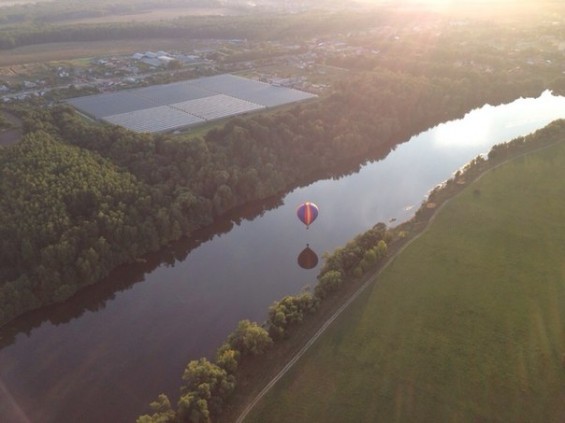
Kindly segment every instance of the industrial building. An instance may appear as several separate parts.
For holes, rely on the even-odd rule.
[[[171,131],[214,120],[309,99],[317,96],[313,94],[290,88],[277,86],[228,74],[224,74],[168,84],[126,90],[117,92],[75,98],[66,100],[81,112],[96,119],[125,127],[136,132],[162,132]]]

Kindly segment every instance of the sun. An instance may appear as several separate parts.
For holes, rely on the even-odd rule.
[[[449,9],[457,5],[458,1],[456,0],[358,0],[356,1],[377,6],[389,6],[393,5],[400,6],[410,6],[423,7],[431,9]]]
[[[451,1],[453,0],[414,0],[414,2],[427,4],[432,5],[448,5],[454,2]]]

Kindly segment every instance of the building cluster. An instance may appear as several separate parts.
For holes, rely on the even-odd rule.
[[[156,52],[148,51],[143,53],[137,52],[132,55],[133,60],[155,68],[161,67],[165,68],[169,66],[174,62],[179,62],[182,64],[191,65],[205,62],[200,57],[195,55],[175,54],[160,50]]]
[[[46,71],[44,65],[40,71],[32,73],[28,69],[14,77],[11,67],[5,80],[0,72],[0,97],[4,101],[42,95],[49,91],[67,88],[105,92],[156,84],[222,73],[236,73],[278,86],[298,89],[318,94],[324,92],[333,82],[329,75],[340,71],[339,67],[327,65],[333,63],[343,63],[348,60],[382,55],[378,49],[367,47],[371,43],[359,42],[379,35],[391,42],[401,42],[423,30],[421,25],[417,25],[403,33],[394,28],[385,26],[360,34],[345,34],[338,38],[319,38],[290,43],[271,41],[254,42],[246,40],[210,40],[187,52],[179,52],[162,50],[138,52],[124,56],[114,56],[94,59],[87,64],[58,64]],[[552,53],[532,49],[539,40],[517,45],[509,54],[515,59],[507,72],[514,72],[525,66],[564,67],[565,43],[552,39],[543,39],[544,43]],[[455,66],[470,67],[481,73],[493,73],[493,64],[461,59]],[[434,28],[424,28],[426,32]]]

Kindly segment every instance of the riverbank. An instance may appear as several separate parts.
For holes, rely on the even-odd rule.
[[[518,139],[505,145],[494,147],[489,155],[489,160],[478,158],[469,164],[462,172],[458,172],[454,178],[432,191],[428,199],[421,207],[413,219],[395,228],[396,240],[389,245],[389,259],[378,267],[369,279],[373,282],[382,269],[394,262],[398,253],[423,233],[443,205],[463,191],[468,184],[479,179],[482,175],[506,162],[528,153],[548,147],[561,141],[559,136],[565,132],[564,121],[557,122],[527,137]],[[304,325],[296,328],[290,338],[276,345],[274,351],[252,362],[243,362],[238,375],[238,387],[228,411],[220,421],[228,423],[235,420],[269,382],[290,361],[289,357],[296,355],[320,328],[332,317],[342,304],[355,294],[366,281],[365,279],[354,284],[345,284],[346,289],[341,291],[330,300],[323,303],[320,312],[306,321]]]

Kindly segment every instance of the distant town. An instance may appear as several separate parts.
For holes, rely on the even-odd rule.
[[[129,54],[0,67],[0,97],[4,103],[40,95],[56,100],[88,94],[108,92],[225,73],[231,73],[279,86],[294,88],[316,94],[322,93],[336,80],[348,72],[337,64],[341,61],[377,58],[381,52],[377,47],[369,45],[362,40],[373,39],[401,44],[405,41],[416,38],[423,33],[433,37],[441,37],[443,32],[432,23],[424,25],[415,25],[402,29],[383,26],[364,32],[343,34],[330,39],[316,38],[298,43],[286,43],[282,41],[249,41],[245,39],[217,40],[200,40],[197,46],[185,51],[166,49],[138,51]],[[505,52],[504,66],[507,73],[520,72],[523,67],[538,67],[553,71],[558,67],[565,75],[565,42],[550,35],[545,35],[543,39],[534,39],[530,42],[506,45],[501,41],[491,47]],[[462,67],[470,67],[480,73],[492,73],[496,64],[463,59],[455,63]],[[451,22],[451,28],[464,28],[469,22],[458,20]],[[469,47],[461,44],[460,49]]]
[[[44,96],[53,91],[61,91],[59,98],[65,98],[70,96],[61,92],[71,90],[71,96],[93,93],[100,93],[175,81],[223,73],[235,73],[277,86],[293,88],[319,94],[329,87],[329,81],[325,77],[328,72],[322,68],[317,67],[327,55],[338,52],[342,54],[378,54],[378,52],[352,47],[341,41],[320,41],[316,40],[300,45],[284,45],[278,42],[251,43],[245,40],[234,39],[227,41],[210,41],[206,47],[187,52],[165,50],[136,52],[129,55],[101,57],[38,65],[12,66],[0,74],[0,94],[3,102],[26,99],[35,96]]]

